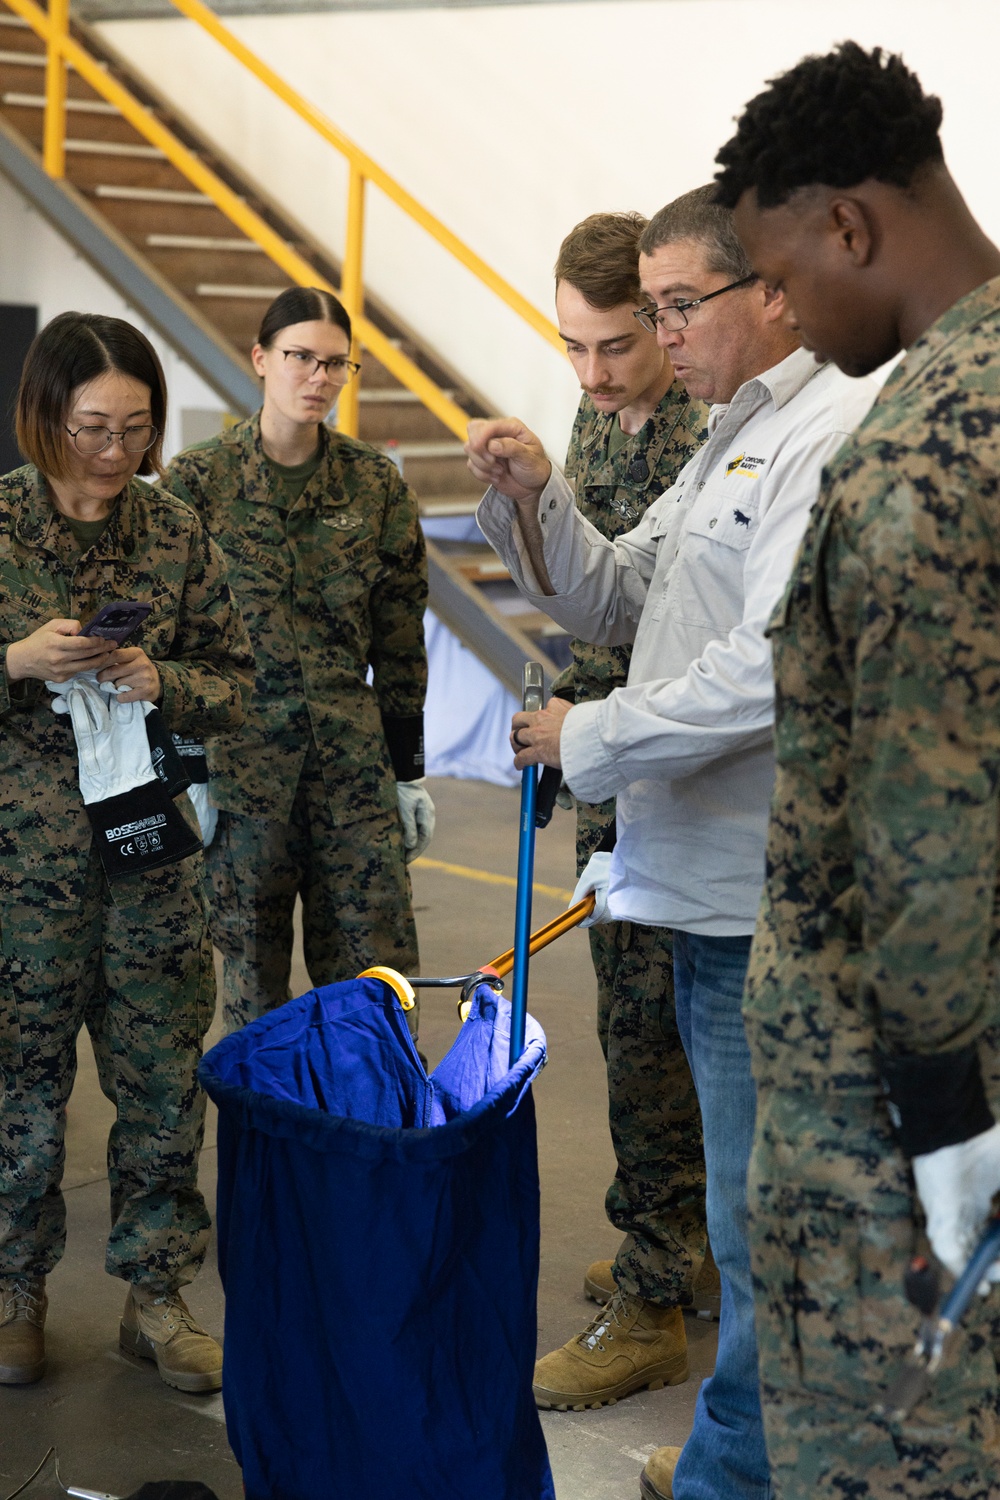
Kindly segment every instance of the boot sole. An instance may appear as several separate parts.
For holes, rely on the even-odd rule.
[[[719,1321],[721,1306],[721,1294],[700,1296],[696,1292],[694,1304],[683,1306],[682,1311],[685,1315],[708,1321]],[[585,1275],[584,1282],[584,1292],[587,1298],[603,1306],[613,1295],[616,1288],[603,1286]]]
[[[46,1359],[44,1358],[33,1365],[25,1366],[0,1366],[0,1385],[25,1385],[35,1383],[42,1378],[46,1369]]]
[[[186,1393],[217,1393],[222,1387],[221,1373],[203,1372],[179,1372],[166,1369],[160,1364],[154,1343],[137,1330],[131,1330],[122,1322],[119,1331],[119,1346],[121,1351],[133,1357],[155,1363],[161,1380],[169,1386]]]
[[[686,1356],[681,1357],[654,1367],[612,1387],[585,1393],[562,1393],[534,1386],[533,1393],[537,1408],[544,1410],[581,1411],[610,1405],[642,1389],[656,1390],[683,1383],[689,1378],[689,1368]]]

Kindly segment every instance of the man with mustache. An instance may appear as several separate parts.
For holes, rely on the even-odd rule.
[[[603,1305],[621,1288],[640,1333],[629,1370],[609,1381],[607,1361],[583,1333],[539,1361],[535,1378],[535,1397],[545,1409],[604,1405],[656,1380],[682,1381],[688,1376],[687,1349],[681,1307],[695,1308],[695,1281],[705,1258],[704,1158],[699,1107],[673,1010],[672,955],[670,929],[624,922],[591,924],[590,943],[598,990],[598,1032],[607,1065],[609,1120],[618,1169],[605,1199],[608,1218],[625,1235],[614,1261],[596,1261],[585,1271],[584,1291]],[[675,381],[668,354],[632,314],[643,302],[638,273],[639,241],[648,220],[636,213],[595,213],[574,227],[560,247],[555,269],[557,324],[583,391],[564,467],[580,512],[610,540],[632,529],[704,440],[707,409]],[[572,640],[572,663],[554,684],[554,692],[569,702],[597,702],[626,683],[630,649]],[[577,874],[592,860],[607,867],[615,834],[614,798],[596,804],[577,800]],[[699,1301],[719,1289],[711,1265]]]

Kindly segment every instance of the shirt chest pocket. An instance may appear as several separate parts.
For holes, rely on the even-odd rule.
[[[759,499],[755,481],[734,482],[731,477],[706,488],[691,516],[686,529],[688,535],[704,543],[744,552],[749,548],[757,532],[759,521]]]
[[[62,614],[64,610],[53,592],[43,593],[9,564],[0,564],[0,618],[4,638],[8,641],[19,639],[35,630],[43,623]]]
[[[276,599],[288,584],[291,568],[286,547],[267,546],[237,534],[222,534],[218,540],[228,562],[231,581],[239,601],[267,603]]]
[[[351,549],[338,560],[340,565],[325,577],[321,584],[321,593],[327,609],[337,618],[363,610],[367,615],[367,601],[371,590],[388,571],[372,542]]]

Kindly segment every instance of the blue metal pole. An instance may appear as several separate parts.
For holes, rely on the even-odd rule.
[[[511,1000],[510,1066],[514,1065],[524,1051],[530,946],[538,773],[537,766],[529,766],[522,773],[514,945],[514,959]],[[544,703],[542,670],[539,663],[525,663],[523,674],[523,709],[527,712],[538,712]]]

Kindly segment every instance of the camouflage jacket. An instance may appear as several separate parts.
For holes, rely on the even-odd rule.
[[[1000,770],[1000,286],[1000,277],[961,299],[914,344],[859,428],[830,463],[787,591],[770,624],[777,692],[777,775],[769,835],[767,881],[751,959],[745,1007],[758,1079],[773,1086],[875,1090],[885,1059],[918,1058],[978,1047],[989,1089],[997,1097],[991,1030],[1000,1018],[995,955],[998,951]]]
[[[132,599],[151,602],[153,610],[128,644],[139,644],[156,664],[162,683],[161,711],[170,730],[199,735],[241,724],[252,689],[253,661],[249,640],[228,585],[225,560],[190,508],[156,486],[134,479],[122,493],[110,523],[95,543],[81,553],[68,524],[49,502],[44,478],[28,465],[0,478],[0,654],[52,618],[89,619],[103,603]],[[79,900],[92,838],[79,787],[76,746],[68,718],[52,713],[50,694],[39,680],[11,682],[0,672],[0,764],[4,783],[0,804],[0,901],[63,906]]]
[[[256,657],[256,693],[243,730],[210,739],[207,748],[213,802],[230,812],[287,821],[309,744],[316,744],[329,796],[341,824],[396,807],[395,783],[383,724],[418,721],[423,709],[427,671],[422,620],[427,597],[425,548],[415,498],[392,462],[367,445],[322,427],[325,458],[299,498],[289,506],[275,481],[261,445],[259,414],[173,459],[165,483],[195,507],[226,555],[234,589],[249,630]]]

